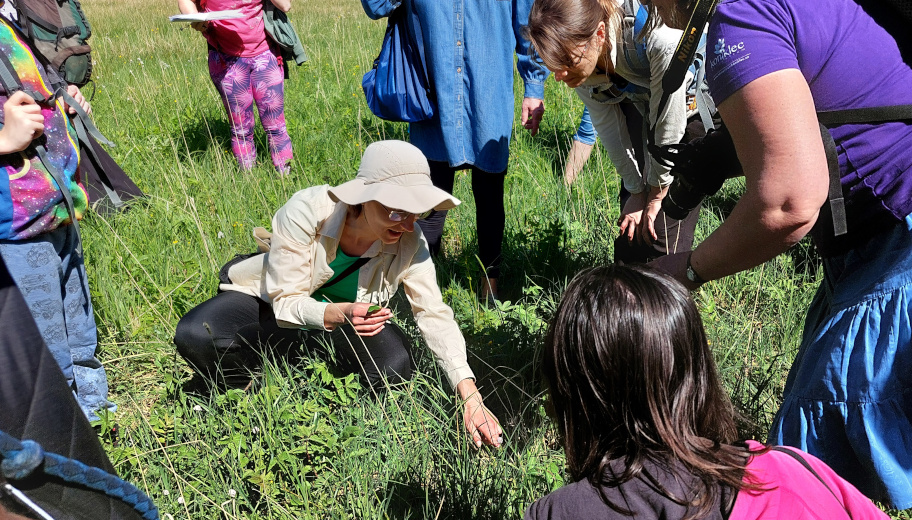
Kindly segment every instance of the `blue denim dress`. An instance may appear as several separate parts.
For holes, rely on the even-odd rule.
[[[402,2],[387,0],[361,0],[366,13],[374,20],[387,16],[402,4],[416,13],[421,27],[431,83],[437,98],[438,111],[431,120],[410,124],[410,140],[432,161],[448,162],[450,166],[471,165],[488,172],[506,171],[514,114],[513,68],[515,52],[517,69],[524,83],[524,97],[543,99],[545,81],[549,73],[536,55],[530,53],[530,44],[521,35],[521,28],[527,24],[532,0],[406,0]]]
[[[907,216],[904,222],[874,236],[866,243],[841,255],[824,259],[825,276],[808,313],[802,344],[786,383],[784,398],[769,437],[769,443],[795,446],[820,458],[870,498],[904,509],[912,507],[912,348],[912,216]]]

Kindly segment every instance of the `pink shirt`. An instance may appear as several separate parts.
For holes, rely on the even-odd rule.
[[[233,56],[244,57],[251,57],[259,55],[269,50],[264,27],[263,16],[263,2],[268,0],[203,0],[201,4],[205,12],[240,9],[244,17],[235,19],[210,22],[209,29],[205,32],[208,42],[219,51]]]
[[[742,490],[738,493],[730,518],[731,520],[744,519],[772,520],[787,519],[806,519],[839,520],[848,518],[845,510],[850,511],[852,520],[876,519],[890,519],[866,497],[817,458],[793,448],[788,448],[800,454],[827,484],[830,490],[823,486],[817,478],[796,460],[787,454],[774,451],[752,457],[747,466],[747,471],[752,476],[751,483],[773,483],[763,486],[771,489],[761,492]],[[747,441],[750,451],[760,451],[764,446],[754,441]]]

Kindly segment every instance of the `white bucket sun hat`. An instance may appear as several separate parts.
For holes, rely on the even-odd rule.
[[[431,210],[446,210],[454,208],[460,204],[459,200],[446,192],[434,186],[430,178],[430,169],[426,158],[418,148],[406,142],[394,140],[372,142],[365,151],[356,178],[329,189],[330,197],[336,202],[341,201],[350,205],[355,205],[370,201],[376,201],[388,208],[418,214]]]

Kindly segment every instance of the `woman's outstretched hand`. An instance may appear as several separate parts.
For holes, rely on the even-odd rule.
[[[646,191],[639,193],[631,194],[624,205],[617,223],[619,227],[620,235],[626,237],[628,242],[633,243],[634,239],[638,237],[638,231],[646,203]]]
[[[639,237],[643,243],[650,244],[658,238],[655,229],[655,221],[661,209],[662,201],[668,192],[668,187],[659,187],[649,186],[645,201],[643,217],[640,224]]]
[[[476,447],[480,447],[483,443],[489,446],[500,447],[503,441],[503,432],[497,419],[492,412],[485,407],[473,379],[464,379],[458,383],[456,390],[464,402],[464,420],[468,431],[471,436]]]

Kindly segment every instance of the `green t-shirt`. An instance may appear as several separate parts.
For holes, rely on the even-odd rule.
[[[350,303],[355,301],[357,294],[359,273],[360,269],[352,271],[348,276],[325,289],[321,288],[314,292],[312,296],[316,300],[324,302],[344,303]],[[329,265],[334,274],[327,283],[334,280],[338,274],[342,273],[360,258],[346,255],[339,247],[336,257]]]

